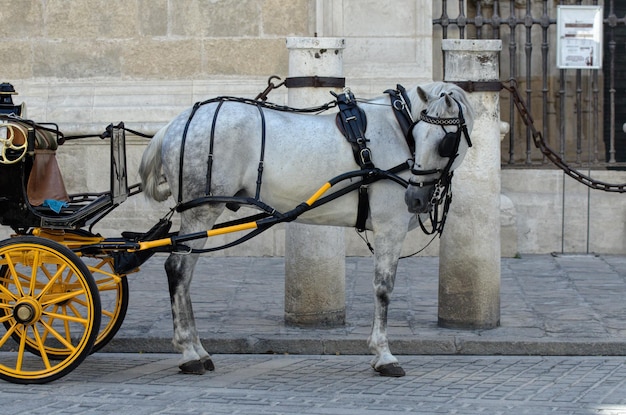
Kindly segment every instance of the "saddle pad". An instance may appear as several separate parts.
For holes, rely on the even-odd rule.
[[[361,168],[373,168],[373,164],[371,161],[371,155],[367,146],[367,141],[365,134],[367,127],[367,118],[365,113],[357,104],[357,103],[351,91],[337,96],[337,100],[339,111],[336,117],[336,125],[352,146],[354,159]]]

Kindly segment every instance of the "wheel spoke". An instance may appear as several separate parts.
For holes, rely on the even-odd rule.
[[[49,280],[46,285],[42,288],[41,292],[37,296],[37,300],[41,300],[44,295],[52,288],[54,283],[62,276],[63,271],[67,268],[67,264],[62,264],[54,275],[50,276],[45,268],[42,265],[42,269],[47,276],[48,274]],[[53,296],[55,299],[59,297]]]
[[[17,371],[21,371],[23,362],[23,358],[25,353],[26,337],[27,337],[26,332],[24,332],[20,339],[18,352],[16,364],[16,369]]]
[[[81,298],[76,298],[72,300],[72,302],[84,307],[88,307],[88,305],[86,301]]]
[[[19,281],[18,274],[19,274],[15,268],[15,265],[10,255],[5,255],[5,258],[7,262],[7,266],[9,267],[10,273],[12,277],[13,282],[18,292],[19,296],[23,297],[24,293],[21,282]]]
[[[37,249],[34,254],[33,263],[31,271],[31,274],[29,288],[29,293],[32,297],[34,295],[37,278],[38,270],[39,266],[43,264],[40,263],[40,258],[41,252]]]
[[[63,295],[56,295],[50,296],[45,299],[41,299],[41,305],[44,307],[69,301],[69,300],[76,301],[76,297],[82,295],[86,294],[85,288],[80,290],[73,291],[66,293],[61,294]]]
[[[89,319],[85,318],[81,316],[71,316],[66,314],[54,313],[44,312],[44,314],[50,316],[54,316],[55,319],[57,319],[68,322],[72,322],[80,324],[86,327],[88,326]]]
[[[9,338],[11,338],[12,334],[16,331],[17,327],[17,323],[13,323],[9,329],[7,329],[7,331],[4,336],[0,339],[0,347],[4,346],[4,345]]]
[[[45,342],[48,337],[49,332],[47,328],[45,327],[52,327],[55,319],[53,315],[48,315],[48,320],[44,326],[44,330],[42,336],[43,341]],[[58,305],[55,305],[53,309],[53,313],[55,313],[58,311],[59,307]]]
[[[3,285],[0,285],[0,298],[7,301],[4,302],[12,301],[16,301],[17,297],[9,290]]]
[[[40,353],[40,355],[45,366],[48,370],[52,367],[49,361],[45,345],[35,325],[31,326],[33,331],[35,342]],[[47,330],[44,326],[44,332],[48,333]]]
[[[101,311],[102,316],[108,316],[106,317],[113,318],[115,315],[115,313],[111,311],[103,309]]]
[[[76,348],[67,340],[56,330],[52,327],[48,326],[45,322],[41,321],[41,323],[46,329],[52,335],[67,348],[70,353],[70,354],[75,352]]]

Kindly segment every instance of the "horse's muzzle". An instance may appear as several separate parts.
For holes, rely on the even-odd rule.
[[[405,202],[410,213],[428,213],[432,208],[431,200],[434,190],[434,186],[427,186],[421,187],[413,185],[409,185],[405,193]]]

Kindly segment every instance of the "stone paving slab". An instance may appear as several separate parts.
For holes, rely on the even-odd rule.
[[[626,257],[603,255],[529,255],[518,258],[503,258],[501,285],[501,327],[490,330],[457,330],[438,328],[437,322],[438,257],[418,257],[403,259],[400,264],[389,313],[389,337],[395,354],[542,355],[626,355]],[[284,259],[275,257],[201,257],[192,286],[194,311],[201,338],[210,353],[368,354],[366,343],[373,312],[372,278],[374,261],[368,257],[350,257],[346,259],[346,325],[340,328],[318,329],[289,327],[284,324]],[[171,345],[172,327],[166,277],[163,269],[164,255],[157,255],[143,265],[140,272],[128,276],[130,287],[130,305],[124,324],[114,339],[103,351],[116,352],[174,352]]]
[[[177,354],[139,354],[97,353],[89,357],[69,375],[52,383],[44,385],[20,385],[0,382],[0,395],[2,413],[17,415],[96,414],[177,415],[184,414],[273,414],[294,415],[301,414],[370,415],[404,413],[418,414],[509,415],[513,414],[594,415],[626,414],[626,363],[622,357],[496,356],[402,356],[402,362],[407,374],[404,378],[382,378],[368,368],[368,356],[254,355],[215,355],[216,371],[200,376],[179,374],[177,367]]]

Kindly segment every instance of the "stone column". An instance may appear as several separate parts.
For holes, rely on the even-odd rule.
[[[285,241],[285,322],[290,325],[307,326],[337,326],[345,324],[345,249],[343,228],[292,223],[287,223]],[[295,37],[286,39],[289,52],[289,77],[317,76],[324,77],[343,77],[343,63],[342,54],[345,41],[339,38],[306,38]],[[341,88],[317,87],[289,88],[288,95],[288,104],[293,107],[310,107],[320,105],[333,99],[329,91],[341,92]]]
[[[500,125],[499,92],[473,92],[468,95],[475,114],[471,136],[473,144],[460,167],[456,170],[452,184],[453,198],[450,211],[440,244],[439,295],[439,325],[448,328],[485,329],[498,327],[500,323],[500,258],[501,254],[500,237]],[[499,52],[501,48],[501,40],[448,40],[442,42],[445,60],[444,81],[499,81]]]

